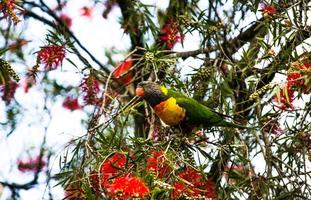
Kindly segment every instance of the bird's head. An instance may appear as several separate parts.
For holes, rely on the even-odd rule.
[[[168,99],[167,95],[167,89],[164,87],[156,83],[148,81],[143,81],[138,84],[136,90],[136,95],[141,97],[144,99],[153,107],[159,103]]]

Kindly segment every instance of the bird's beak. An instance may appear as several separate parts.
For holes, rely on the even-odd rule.
[[[136,96],[144,97],[144,89],[141,87],[137,87],[136,90]]]

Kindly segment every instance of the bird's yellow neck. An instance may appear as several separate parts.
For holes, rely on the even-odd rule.
[[[184,120],[186,113],[185,109],[176,104],[176,99],[172,97],[168,99],[167,100],[160,103],[153,108],[155,112],[162,121],[168,125],[173,126],[177,125],[182,121]],[[165,88],[166,89],[166,93],[167,93],[167,89]],[[162,86],[161,89],[162,91]]]
[[[160,86],[161,91],[166,95],[167,95],[168,91],[168,89],[166,87],[162,86]]]

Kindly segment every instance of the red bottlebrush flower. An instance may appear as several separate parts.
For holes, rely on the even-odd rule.
[[[179,198],[184,197],[200,198],[202,197],[210,199],[216,199],[216,194],[215,185],[212,181],[208,180],[205,180],[201,173],[192,168],[188,167],[183,171],[178,175],[178,176],[183,179],[190,183],[191,184],[188,184],[184,181],[180,181],[175,183],[174,186],[174,190],[173,188],[172,195],[173,199],[181,199]]]
[[[302,64],[304,65],[295,65],[295,68],[290,70],[287,77],[287,81],[286,85],[282,88],[280,92],[279,97],[276,95],[275,97],[275,101],[278,102],[279,106],[278,107],[283,110],[287,108],[289,108],[293,109],[292,100],[293,102],[294,96],[293,91],[299,88],[301,89],[301,92],[305,93],[309,93],[311,90],[310,86],[309,86],[305,84],[304,73],[308,73],[309,72],[311,68],[311,64],[307,63]]]
[[[179,182],[178,182],[174,184],[172,194],[172,199],[179,199],[181,197],[183,192],[187,190],[186,187],[185,183]]]
[[[199,186],[201,183],[202,178],[202,174],[198,171],[190,167],[187,167],[184,171],[180,172],[178,176],[186,180],[191,182],[194,186]]]
[[[91,187],[94,192],[95,192],[96,196],[99,196],[100,194],[100,184],[99,173],[95,171],[92,171],[89,176],[89,182]]]
[[[16,4],[15,0],[3,0],[0,4],[0,11],[2,11],[2,12],[15,9],[16,5]]]
[[[114,77],[118,79],[121,82],[126,85],[128,85],[133,79],[133,73],[127,71],[133,66],[133,62],[131,58],[128,58],[123,62],[115,69],[113,73]]]
[[[169,173],[170,169],[169,165],[166,162],[166,161],[165,157],[164,152],[160,151],[154,151],[152,152],[151,153],[151,157],[147,158],[147,164],[146,171],[149,172],[156,174],[158,177],[162,178],[166,176]]]
[[[71,19],[68,15],[64,14],[61,14],[59,17],[59,18],[64,24],[65,25],[69,28],[72,26],[72,17]]]
[[[277,107],[282,110],[285,110],[287,108],[293,109],[294,108],[292,104],[292,103],[294,99],[294,94],[290,87],[290,85],[286,84],[281,90],[278,98],[277,93],[274,98],[274,101],[278,104]]]
[[[270,5],[263,3],[261,6],[261,10],[264,15],[272,16],[276,14],[277,12],[277,10],[275,6],[274,5]]]
[[[288,84],[287,82],[289,88],[303,86],[304,84],[304,80],[302,79],[302,75],[298,72],[295,72],[288,74],[287,79]]]
[[[42,157],[38,156],[34,158],[29,158],[29,159],[25,161],[19,160],[17,162],[18,168],[21,172],[25,172],[29,171],[36,172],[36,173],[42,170],[46,164]]]
[[[305,81],[305,76],[309,76],[307,75],[310,74],[311,64],[307,63],[302,64],[304,65],[295,66],[295,69],[293,69],[288,73],[287,80],[289,87],[293,90],[299,89],[300,88],[303,93],[309,93],[311,88],[310,89],[310,85],[308,86]]]
[[[172,49],[174,45],[178,42],[182,42],[183,38],[180,34],[180,30],[179,26],[177,22],[173,20],[168,20],[164,25],[162,29],[161,30],[160,40],[164,42],[166,45],[167,49]]]
[[[91,18],[93,13],[93,9],[94,8],[85,6],[81,8],[81,16],[85,16],[86,17]]]
[[[17,82],[10,80],[10,82],[5,84],[6,85],[0,85],[0,91],[2,94],[2,98],[5,102],[9,104],[14,97],[17,87],[19,86]]]
[[[300,65],[300,69],[310,69],[311,67],[311,63],[304,63],[301,67]]]
[[[107,185],[109,180],[107,179],[111,178],[119,173],[119,170],[125,167],[126,162],[126,158],[124,155],[117,153],[115,153],[112,157],[106,160],[102,163],[100,167],[101,183],[102,188],[105,188]]]
[[[75,110],[81,109],[81,107],[78,102],[78,99],[77,98],[73,98],[68,96],[69,97],[66,97],[63,103],[63,107],[72,111]]]
[[[138,198],[143,198],[147,195],[148,195],[150,191],[149,189],[144,182],[144,181],[137,177],[134,177],[130,175],[124,175],[116,178],[114,180],[107,188],[108,194],[113,199],[124,200]]]
[[[16,5],[16,1],[14,0],[2,0],[0,3],[0,12],[2,12],[5,17],[9,17],[14,23],[14,24],[18,24],[16,23],[20,22],[20,19],[19,19],[14,11],[15,10],[17,6]]]
[[[94,105],[98,106],[101,104],[102,100],[102,98],[98,96],[100,91],[99,85],[99,81],[92,75],[90,75],[88,76],[83,78],[82,82],[80,86],[83,94],[83,97],[85,104],[90,105]]]
[[[61,65],[63,60],[65,57],[65,50],[64,46],[52,45],[47,46],[41,47],[41,49],[38,53],[37,58],[40,63],[45,65],[45,69],[48,70],[52,70],[56,69],[59,65]]]

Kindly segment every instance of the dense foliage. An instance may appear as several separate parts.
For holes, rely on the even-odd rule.
[[[1,39],[0,60],[1,124],[1,148],[9,138],[22,139],[20,132],[36,131],[37,135],[26,135],[33,138],[35,146],[25,146],[20,156],[6,165],[13,166],[7,175],[0,171],[0,196],[3,189],[8,199],[23,199],[22,192],[43,184],[42,198],[58,199],[54,185],[63,187],[64,199],[293,199],[311,199],[311,118],[310,95],[311,89],[310,18],[310,2],[303,0],[274,0],[268,1],[220,0],[210,1],[188,0],[170,0],[165,7],[156,1],[151,4],[136,0],[123,0],[89,1],[79,9],[78,17],[92,20],[98,13],[103,21],[115,18],[113,23],[119,23],[122,37],[129,42],[120,48],[102,47],[102,59],[95,54],[77,37],[82,27],[65,11],[76,3],[71,0],[44,1],[40,0],[2,0],[0,4],[0,27]],[[135,95],[135,89],[139,83],[146,80],[153,81],[186,95],[221,114],[227,120],[249,128],[216,127],[184,129],[163,124],[147,103]],[[83,133],[67,141],[59,136],[59,131],[50,129],[53,120],[62,116],[55,114],[55,105],[60,104],[64,110],[80,116]],[[47,30],[40,40],[31,37],[30,23],[39,23],[41,29]],[[50,143],[49,130],[61,143],[61,153],[54,143]],[[18,173],[32,178],[16,182],[9,175]],[[88,30],[88,40],[94,37],[96,30]],[[70,118],[61,124],[74,127]],[[33,118],[34,112],[37,120],[24,120]],[[113,31],[110,37],[118,37]],[[26,98],[32,99],[25,105]],[[39,102],[35,107],[29,104]],[[94,38],[99,42],[104,38]]]

